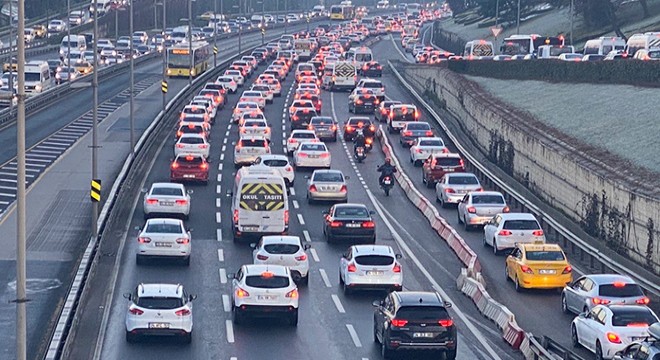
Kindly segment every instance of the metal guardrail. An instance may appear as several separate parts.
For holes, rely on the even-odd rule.
[[[539,345],[544,349],[552,352],[553,353],[558,355],[559,359],[566,360],[587,360],[587,359],[574,353],[550,338],[546,336],[543,336]]]

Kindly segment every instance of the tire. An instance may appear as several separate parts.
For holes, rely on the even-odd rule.
[[[599,360],[603,360],[603,352],[602,347],[600,343],[601,342],[597,340],[595,348],[596,359]]]
[[[296,310],[293,314],[289,316],[288,321],[289,325],[295,327],[298,325],[298,311]]]
[[[444,200],[444,198],[443,200],[441,196],[440,201],[441,202],[440,205],[443,209],[445,209],[449,206],[448,205]]]
[[[300,280],[299,284],[303,286],[308,286],[309,278],[309,273],[307,276],[303,277],[300,278]]]
[[[334,239],[331,235],[326,233],[326,240],[328,244],[330,244],[334,243]]]
[[[575,326],[571,326],[571,338],[572,346],[575,348],[580,348],[581,344],[580,346],[578,335]]]
[[[463,222],[460,216],[460,213],[457,209],[457,222],[459,225],[464,223]]]
[[[495,239],[493,239],[493,252],[496,257],[498,254],[497,244]]]
[[[482,241],[483,247],[487,247],[488,245],[485,238],[485,234],[484,237],[483,236]]]
[[[339,283],[340,287],[342,287],[343,289],[344,281],[341,275],[341,270],[339,273]]]
[[[386,343],[384,335],[382,333],[381,338],[382,338],[381,347],[381,355],[383,359],[387,359],[392,357],[393,353],[394,352],[390,349],[388,349]]]
[[[455,360],[457,355],[457,350],[455,349],[453,350],[449,350],[445,351],[445,360]]]
[[[570,314],[570,310],[567,305],[567,301],[566,300],[565,295],[562,294],[561,299],[561,308],[563,313],[566,314]]]
[[[505,282],[509,282],[510,280],[510,278],[508,274],[508,265],[505,264],[505,268],[503,269],[505,269],[504,273],[505,277]]]
[[[232,322],[237,325],[243,323],[244,317],[243,315],[238,312],[235,306],[234,306],[232,310]]]
[[[472,226],[467,223],[467,221],[463,221],[464,227],[465,232],[468,232],[472,231]]]
[[[390,189],[388,188],[384,188],[385,194],[387,196],[389,196],[390,192]]]
[[[516,292],[520,293],[521,292],[524,290],[520,284],[519,278],[516,276],[514,280],[514,283]]]
[[[374,323],[373,330],[373,340],[375,344],[380,344],[380,340],[378,339],[377,330],[375,325]],[[374,322],[376,321],[375,319]]]
[[[344,294],[347,296],[351,295],[353,291],[344,281],[342,284],[342,289]]]
[[[310,205],[314,204],[315,202],[316,201],[308,196],[307,197],[307,203]]]

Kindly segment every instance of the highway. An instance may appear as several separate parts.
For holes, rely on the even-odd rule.
[[[28,292],[31,298],[28,308],[28,358],[34,358],[41,353],[46,345],[67,289],[73,278],[78,260],[86,246],[91,222],[89,197],[87,193],[88,179],[89,131],[91,127],[91,89],[87,88],[64,96],[53,106],[38,111],[27,118],[28,150],[27,171],[29,204],[28,209]],[[0,128],[0,143],[4,144],[0,156],[0,230],[5,235],[0,240],[3,250],[0,254],[0,269],[5,290],[0,293],[1,323],[0,358],[14,358],[14,304],[8,302],[15,297],[15,215],[16,153],[15,124]],[[106,177],[107,184],[111,184],[127,154],[127,147],[116,145],[128,139],[128,119],[129,83],[127,71],[99,83],[99,105],[100,135],[107,150],[100,149],[100,173]],[[136,67],[136,104],[135,119],[136,139],[161,109],[160,80],[162,76],[162,60],[158,58]],[[217,61],[221,61],[237,51],[237,36],[217,42],[221,50]],[[170,79],[168,98],[172,97],[187,85],[187,79]],[[244,34],[242,41],[243,48],[261,43],[261,34]],[[307,25],[292,25],[288,31],[302,30]],[[272,30],[267,38],[281,34],[281,30]]]
[[[135,263],[137,229],[143,225],[141,195],[136,196],[132,211],[125,215],[128,229],[117,236],[124,250],[118,271],[104,337],[101,358],[135,358],[156,359],[166,357],[237,359],[281,359],[314,357],[320,359],[380,359],[380,350],[372,340],[372,301],[383,297],[383,293],[367,293],[345,297],[339,287],[338,274],[339,258],[348,245],[328,245],[322,238],[321,213],[330,204],[308,205],[305,199],[305,171],[297,172],[290,199],[291,219],[289,232],[310,242],[311,273],[309,288],[301,288],[300,322],[297,328],[292,328],[275,321],[270,321],[234,326],[231,321],[229,297],[231,292],[227,275],[236,271],[240,265],[251,262],[251,250],[248,243],[232,243],[228,190],[232,184],[234,174],[232,145],[238,138],[236,126],[229,124],[229,114],[237,99],[235,94],[226,108],[218,113],[211,137],[211,181],[208,186],[192,185],[192,211],[187,226],[192,229],[193,251],[190,268],[156,262],[139,268]],[[517,359],[521,358],[503,342],[495,325],[482,320],[475,307],[457,291],[455,284],[461,265],[448,248],[420,216],[409,216],[417,211],[397,187],[387,199],[378,187],[376,166],[384,161],[378,149],[374,150],[363,164],[353,164],[349,159],[346,145],[340,141],[329,145],[332,156],[332,167],[349,176],[349,201],[366,204],[377,212],[377,242],[392,246],[403,254],[404,288],[408,290],[419,289],[444,291],[455,305],[452,312],[459,329],[459,359]],[[189,292],[199,295],[194,308],[193,344],[189,346],[155,341],[129,345],[124,338],[124,319],[127,303],[121,294],[132,291],[139,282],[164,282],[184,284]],[[284,111],[290,100],[285,93],[266,108],[266,115],[273,129],[272,153],[283,153],[283,140],[290,129]],[[152,182],[169,180],[169,161],[172,156],[172,140],[166,140],[140,188],[148,187]],[[323,114],[334,116],[340,121],[348,119],[347,94],[322,92]],[[75,343],[90,343],[94,341],[79,333]],[[292,88],[292,73],[282,86],[290,93]],[[379,46],[392,46],[383,41]]]

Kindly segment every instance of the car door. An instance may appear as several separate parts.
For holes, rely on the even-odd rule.
[[[581,344],[593,352],[595,352],[595,346],[597,334],[599,318],[600,314],[604,311],[600,308],[596,308],[591,310],[582,320],[578,322],[579,326],[577,329],[579,338]]]
[[[494,233],[497,229],[501,220],[501,216],[497,215],[490,221],[484,226],[484,235],[486,242],[490,244],[491,246],[493,245],[493,241]]]
[[[465,209],[468,204],[470,198],[470,194],[469,193],[465,195],[463,199],[458,203],[457,208],[458,215],[460,219],[466,218],[465,213]]]
[[[579,313],[583,310],[579,300],[581,297],[579,293],[582,291],[583,284],[587,279],[583,276],[572,283],[566,288],[565,295],[566,303],[569,309],[575,312]]]
[[[388,294],[384,300],[382,304],[378,309],[378,317],[376,320],[376,331],[382,335],[386,329],[386,325],[389,319],[389,314],[391,314],[393,307],[392,295]],[[386,339],[380,339],[384,341]]]
[[[515,247],[507,257],[506,261],[507,271],[507,275],[512,279],[514,278],[516,273],[518,264],[519,264],[522,259],[522,253],[520,249]]]

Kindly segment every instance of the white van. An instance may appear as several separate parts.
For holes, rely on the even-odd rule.
[[[331,91],[340,90],[347,90],[351,91],[356,86],[357,80],[357,66],[351,61],[340,61],[336,62],[332,70],[332,77],[328,79],[325,76],[323,86]]]
[[[188,41],[189,31],[189,27],[185,26],[181,26],[173,29],[171,36],[172,41],[175,43],[180,43],[185,41],[187,42]]]
[[[25,64],[25,89],[26,93],[40,93],[52,87],[53,81],[47,61],[31,61]]]
[[[276,169],[261,167],[243,167],[237,171],[232,192],[232,203],[231,208],[232,212],[233,234],[234,241],[238,241],[242,237],[254,235],[259,237],[270,234],[284,234],[288,233],[289,212],[287,191],[285,181]]]
[[[298,56],[298,61],[308,61],[312,58],[313,46],[312,41],[307,39],[296,39],[294,42],[294,50]]]
[[[367,62],[373,61],[373,55],[371,49],[365,46],[360,47],[355,47],[350,49],[346,52],[345,57],[346,61],[352,62],[360,68]]]
[[[574,47],[570,45],[542,45],[538,47],[537,55],[537,59],[558,59],[561,54],[575,53]]]
[[[629,56],[633,57],[637,51],[641,49],[648,50],[652,48],[656,48],[660,47],[660,32],[649,32],[642,34],[635,34],[630,37],[627,42],[625,49]]]
[[[473,40],[467,42],[465,46],[463,56],[467,59],[480,59],[483,57],[487,57],[494,56],[494,47],[492,41],[480,40]]]
[[[60,49],[59,51],[60,57],[65,57],[65,54],[69,51],[69,47],[73,51],[75,50],[79,52],[84,52],[87,48],[85,37],[81,35],[71,35],[69,36],[64,36],[60,44]]]
[[[106,14],[110,9],[111,5],[113,2],[113,0],[92,0],[89,9],[89,11],[93,17],[93,14],[95,9],[94,6],[95,1],[97,2],[98,6],[98,16],[100,17]]]
[[[583,51],[584,56],[585,55],[595,54],[600,55],[606,55],[610,52],[614,50],[624,50],[626,45],[625,40],[619,37],[601,37],[597,39],[588,40],[585,44]]]

